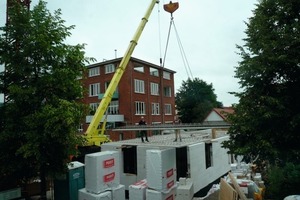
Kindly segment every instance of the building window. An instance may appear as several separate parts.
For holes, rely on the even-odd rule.
[[[213,166],[213,162],[211,161],[213,161],[212,154],[213,153],[212,150],[212,143],[205,143],[205,154],[206,164],[206,168],[208,168],[212,166]]]
[[[100,67],[96,67],[94,68],[90,68],[89,71],[89,77],[91,77],[95,76],[100,75]]]
[[[100,83],[93,83],[95,84],[90,84],[89,87],[89,95],[90,97],[94,96],[98,96],[98,95],[100,92]]]
[[[91,110],[96,111],[99,105],[99,103],[91,103],[89,104],[91,109]]]
[[[78,132],[83,132],[83,124],[79,124],[78,128]]]
[[[119,114],[119,101],[111,101],[110,106],[109,104],[108,111],[107,109],[108,114],[114,115],[115,114]]]
[[[164,108],[165,106],[165,114],[167,115],[171,115],[172,113],[172,109],[171,104],[165,104]]]
[[[112,73],[115,71],[115,65],[113,64],[108,64],[106,65],[105,66],[105,74]]]
[[[145,88],[144,83],[144,81],[142,80],[135,79],[134,82],[134,91],[137,93],[145,93],[145,89],[143,88]]]
[[[158,69],[150,67],[150,75],[155,76],[159,77],[157,76],[159,76],[159,72]]]
[[[145,110],[145,102],[137,102],[139,101],[135,102],[136,115],[145,115],[146,111]]]
[[[144,66],[136,66],[135,65],[134,70],[140,72],[144,72]]]
[[[159,103],[152,103],[151,105],[152,111],[152,115],[159,115],[160,113],[160,108]]]
[[[170,80],[171,76],[172,75],[168,72],[164,71],[163,74],[163,78],[166,79]]]
[[[105,86],[105,91],[106,91],[110,83],[110,80],[109,82],[105,82],[104,88]],[[118,86],[115,90],[115,92],[118,92]]]
[[[171,91],[171,87],[164,87],[164,96],[167,97],[171,97],[172,96],[171,93],[172,89]]]
[[[151,88],[151,95],[159,95],[159,84],[156,83],[152,83],[150,84]]]

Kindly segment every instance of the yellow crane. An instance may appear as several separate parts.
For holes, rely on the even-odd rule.
[[[158,0],[152,0],[148,8],[137,29],[123,57],[119,66],[116,70],[112,79],[98,107],[84,136],[86,140],[85,147],[92,146],[99,146],[103,143],[109,142],[111,141],[104,133],[106,122],[105,118],[102,125],[102,129],[99,134],[98,127],[101,120],[104,116],[107,109],[111,101],[113,95],[127,66],[132,54],[146,24],[147,23],[155,4],[159,2]]]
[[[149,18],[156,3],[160,2],[157,0],[152,0],[134,35],[121,61],[119,66],[116,70],[108,87],[92,119],[84,136],[86,142],[83,148],[94,147],[100,147],[104,143],[111,142],[110,138],[104,134],[105,130],[106,122],[106,118],[105,114],[110,103],[114,93],[126,68],[137,43]],[[169,4],[164,5],[164,9],[168,12],[173,13],[178,7],[178,3],[172,3],[171,0]],[[98,130],[99,123],[101,122],[102,118],[104,118],[102,125],[101,131]]]

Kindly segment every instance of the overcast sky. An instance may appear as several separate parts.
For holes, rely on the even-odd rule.
[[[179,9],[173,13],[175,27],[185,54],[188,65],[184,63],[184,59],[180,50],[174,26],[171,27],[170,38],[165,63],[166,68],[176,71],[175,78],[175,90],[179,89],[183,82],[190,78],[198,78],[210,84],[212,83],[218,101],[222,102],[224,106],[229,106],[234,103],[238,103],[238,99],[227,92],[241,91],[239,89],[238,80],[234,78],[234,71],[240,58],[236,53],[237,52],[236,45],[243,45],[242,39],[246,37],[244,33],[246,26],[243,22],[253,15],[253,11],[258,0],[179,0],[174,2],[179,2]],[[62,17],[66,22],[66,26],[73,25],[77,26],[72,32],[72,36],[68,38],[67,43],[72,44],[86,43],[86,56],[96,58],[98,62],[123,56],[137,28],[149,5],[151,0],[132,0],[128,1],[122,0],[49,0],[46,7],[52,12],[60,8],[62,11]],[[164,55],[170,22],[170,14],[164,11],[163,5],[170,2],[166,0],[162,0],[154,9],[144,30],[132,56],[158,65],[160,57],[164,58]],[[0,0],[0,26],[4,26],[6,17],[5,14],[6,0]],[[38,0],[31,0],[31,9],[37,4]],[[186,72],[191,70],[192,76]],[[3,70],[3,66],[0,66],[0,70]]]

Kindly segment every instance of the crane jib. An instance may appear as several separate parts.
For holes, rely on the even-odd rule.
[[[132,54],[137,43],[148,20],[155,5],[155,4],[160,2],[156,0],[152,0],[147,10],[145,15],[142,19],[126,51],[121,61],[120,65],[117,69],[99,105],[86,132],[85,136],[88,141],[87,142],[94,145],[98,145],[99,146],[101,144],[95,144],[95,142],[88,140],[93,140],[98,134],[97,128],[107,109],[111,101],[113,93],[114,93],[125,70]]]

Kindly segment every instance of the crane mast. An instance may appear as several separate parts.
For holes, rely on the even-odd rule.
[[[121,61],[119,66],[116,70],[112,79],[97,109],[85,134],[85,137],[87,141],[87,145],[93,145],[100,146],[102,143],[111,141],[107,137],[103,135],[102,131],[100,135],[98,132],[98,126],[106,111],[111,101],[113,95],[127,66],[133,52],[141,35],[146,24],[156,3],[160,2],[157,0],[152,0],[148,8],[137,29]]]

